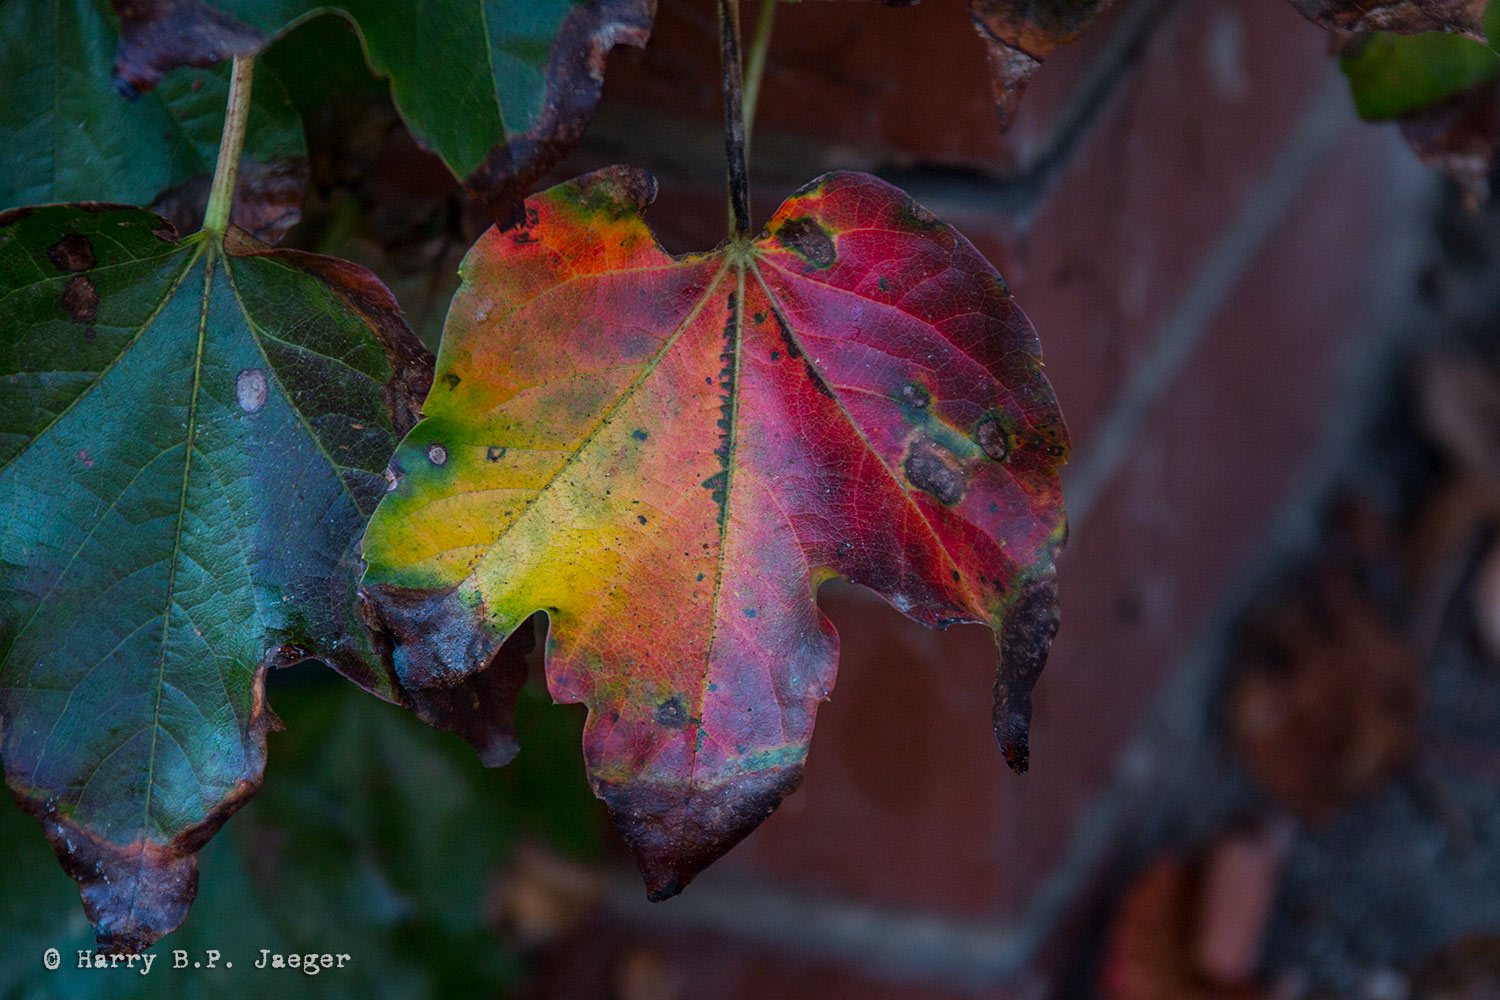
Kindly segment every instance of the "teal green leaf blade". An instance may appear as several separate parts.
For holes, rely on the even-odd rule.
[[[206,66],[233,54],[257,51],[270,40],[316,12],[332,11],[347,17],[359,31],[371,69],[389,80],[395,105],[418,140],[437,153],[470,190],[487,199],[497,215],[509,214],[529,187],[576,144],[591,117],[600,92],[606,55],[615,44],[644,46],[655,14],[655,0],[347,0],[333,3],[298,0],[114,0],[122,18],[121,43],[115,65],[116,76],[138,90],[149,90],[163,74],[182,66]]]
[[[0,754],[11,791],[42,823],[64,867],[77,881],[102,946],[123,950],[143,948],[180,923],[196,890],[195,853],[259,785],[273,716],[264,700],[265,671],[310,657],[321,658],[388,700],[399,701],[354,605],[355,541],[385,487],[384,465],[430,379],[430,358],[406,328],[388,292],[366,271],[345,262],[253,244],[235,230],[223,245],[203,233],[179,241],[160,218],[144,210],[98,204],[21,209],[0,216]]]
[[[206,178],[214,169],[228,90],[227,66],[176,74],[151,93],[129,101],[112,89],[110,64],[117,44],[116,22],[106,0],[0,0],[0,79],[7,81],[4,103],[0,103],[0,209],[33,204],[90,200],[142,205],[195,178]],[[256,74],[243,166],[248,177],[269,166],[305,173],[306,152],[300,117],[272,72]],[[300,205],[300,183],[290,193]],[[252,207],[249,199],[242,199],[241,209]]]
[[[0,800],[0,854],[9,860],[5,890],[0,899],[0,997],[81,1000],[261,1000],[269,982],[281,982],[293,997],[329,1000],[414,1000],[418,998],[503,996],[512,984],[519,958],[495,928],[496,891],[514,865],[516,845],[538,840],[570,860],[593,859],[599,852],[602,827],[577,754],[527,755],[527,767],[482,770],[464,745],[337,681],[299,669],[272,680],[272,700],[287,729],[271,737],[266,786],[203,851],[201,892],[186,923],[158,947],[150,975],[77,969],[76,953],[95,947],[66,879],[57,874],[29,819]],[[578,742],[582,721],[553,708],[542,691],[521,700],[521,720],[532,751],[543,736],[563,749]],[[255,970],[263,949],[283,954],[349,953],[344,968],[308,974]],[[200,960],[209,948],[221,952],[215,968],[170,969],[174,948]],[[66,958],[56,971],[45,970],[40,957],[53,946]],[[566,830],[549,829],[545,822],[568,816]]]
[[[1358,113],[1367,120],[1389,120],[1433,106],[1500,75],[1500,55],[1490,46],[1458,33],[1426,32],[1412,35],[1379,32],[1351,37],[1345,46],[1339,63],[1349,82]],[[1500,4],[1492,2],[1483,15],[1484,32],[1491,38],[1500,37]]]

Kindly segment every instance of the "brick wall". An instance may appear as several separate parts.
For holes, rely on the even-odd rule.
[[[814,3],[786,5],[778,16],[752,164],[758,218],[817,171],[843,166],[884,172],[965,232],[999,268],[1037,328],[1075,446],[1064,480],[1073,533],[1060,567],[1064,625],[1036,695],[1032,773],[1019,779],[1005,770],[988,724],[995,652],[985,629],[923,630],[856,587],[827,585],[820,596],[844,641],[838,688],[820,713],[805,783],[762,828],[675,901],[649,907],[626,878],[588,944],[544,974],[542,996],[597,996],[625,961],[655,961],[688,998],[1032,996],[1046,988],[1041,959],[1101,869],[1120,821],[1120,797],[1160,763],[1129,749],[1166,691],[1201,703],[1204,689],[1181,680],[1226,602],[1267,551],[1329,461],[1355,372],[1413,295],[1412,265],[1433,183],[1392,130],[1359,123],[1321,32],[1279,0],[1121,0],[1090,34],[1043,67],[1010,134],[996,130],[982,51],[958,0],[931,0],[916,8]],[[564,173],[623,158],[655,169],[663,187],[653,218],[671,249],[707,248],[722,236],[721,149],[712,6],[665,0],[650,50],[615,54],[597,127]]]

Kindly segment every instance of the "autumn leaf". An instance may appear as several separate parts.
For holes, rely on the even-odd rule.
[[[265,733],[276,723],[263,698],[265,670],[310,657],[320,657],[389,699],[402,702],[358,617],[354,545],[385,487],[384,466],[430,378],[430,363],[377,279],[356,265],[304,253],[265,249],[232,229],[227,244],[203,233],[179,241],[160,218],[139,208],[86,204],[15,210],[0,216],[0,746],[7,783],[23,806],[40,819],[64,867],[78,882],[102,947],[136,951],[178,926],[196,890],[195,852],[257,788],[265,764]]]
[[[971,16],[976,29],[986,45],[996,101],[1004,128],[1013,122],[1026,86],[1045,58],[1058,47],[1076,40],[1114,0],[970,0]]]
[[[1057,472],[1068,452],[1067,432],[1041,364],[1037,337],[996,272],[964,238],[886,183],[861,174],[829,173],[785,201],[758,240],[732,240],[711,253],[674,257],[662,251],[640,215],[655,193],[649,174],[613,167],[529,199],[522,226],[485,234],[466,258],[423,417],[391,459],[395,482],[366,529],[364,591],[396,643],[393,668],[407,689],[445,688],[484,666],[502,641],[538,610],[547,613],[546,670],[553,698],[589,706],[583,749],[591,782],[635,852],[653,898],[669,897],[765,818],[800,780],[816,709],[834,685],[838,638],[814,600],[821,582],[839,575],[873,589],[910,617],[934,628],[975,621],[995,629],[1000,655],[994,725],[1011,765],[1026,768],[1031,689],[1058,624],[1053,560],[1066,535]]]
[[[235,54],[249,54],[309,15],[329,10],[347,17],[359,31],[372,69],[390,82],[394,103],[417,139],[437,153],[474,194],[486,198],[497,215],[508,215],[531,185],[575,146],[590,120],[600,92],[605,60],[614,44],[645,45],[655,13],[655,0],[554,0],[488,5],[462,0],[393,0],[379,5],[290,0],[112,0],[123,24],[114,73],[137,90],[150,90],[165,73],[182,66],[208,66]]]
[[[0,133],[8,137],[0,153],[0,209],[44,203],[87,200],[147,204],[161,194],[202,177],[204,193],[217,156],[228,90],[227,66],[176,74],[150,95],[129,101],[112,89],[109,67],[117,39],[113,16],[104,0],[38,0],[7,5],[0,21],[0,78],[10,82],[0,109]],[[294,179],[274,218],[284,232],[299,211],[307,166],[301,119],[273,73],[265,71],[252,97],[243,175],[247,182],[265,174]],[[235,222],[267,239],[278,234],[251,216],[265,199],[239,197]],[[197,228],[203,207],[199,204],[190,228]]]
[[[1314,23],[1331,30],[1352,31],[1377,31],[1408,35],[1430,32],[1446,32],[1466,35],[1481,43],[1485,41],[1482,18],[1489,0],[1291,0],[1293,7]]]

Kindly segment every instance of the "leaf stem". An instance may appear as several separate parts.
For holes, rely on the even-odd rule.
[[[746,129],[743,101],[744,84],[742,71],[737,0],[719,0],[719,9],[725,116],[725,138],[729,195],[730,238],[743,243],[749,235],[749,199],[746,160]]]
[[[762,0],[747,60],[743,94],[746,154],[748,159],[761,84],[766,65],[774,18],[779,0]]]
[[[253,76],[254,55],[236,55],[233,60],[229,96],[217,162],[203,221],[203,230],[221,237],[227,232],[231,211],[248,116]]]

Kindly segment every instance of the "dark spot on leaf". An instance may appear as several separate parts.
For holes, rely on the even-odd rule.
[[[87,326],[84,331],[84,336],[86,341],[93,341],[97,336],[97,332],[93,326]]]
[[[942,226],[941,221],[932,213],[914,201],[909,201],[906,205],[905,213],[908,219],[917,229],[928,230]]]
[[[746,617],[753,618],[756,616],[756,609],[750,608],[744,608],[744,613]]]
[[[647,524],[647,518],[643,515],[637,515],[639,523],[643,525]]]
[[[952,577],[955,582],[959,582],[961,578],[960,573],[956,570],[952,572]]]
[[[975,429],[975,440],[986,454],[995,461],[1005,461],[1010,452],[1010,437],[998,418],[993,413],[980,419]]]
[[[882,292],[887,291],[889,286],[887,278],[882,276],[878,280],[878,287]]]
[[[784,246],[796,252],[816,268],[825,269],[834,263],[837,255],[834,242],[826,230],[810,216],[791,220],[784,224],[777,233],[777,239]]]
[[[507,447],[503,446],[491,446],[487,449],[486,456],[488,461],[495,462],[499,460],[505,456],[507,452]]]
[[[928,391],[923,387],[914,383],[903,385],[901,392],[901,398],[907,404],[918,409],[924,409],[929,405],[931,397]]]
[[[771,353],[770,357],[772,361],[779,360],[781,356],[779,351],[773,350]]]
[[[258,412],[265,405],[268,395],[268,384],[264,372],[259,368],[242,370],[236,380],[236,399],[241,409],[248,413]]]
[[[94,320],[97,313],[99,298],[97,291],[92,281],[84,275],[78,275],[71,279],[66,286],[61,297],[61,304],[75,322],[88,323]]]
[[[456,388],[461,383],[461,377],[454,373],[450,372],[443,376],[443,381],[448,385],[450,389]]]
[[[966,488],[966,477],[949,452],[924,435],[920,435],[913,440],[903,466],[907,479],[919,489],[929,493],[947,505],[952,506],[961,500]]]
[[[766,314],[762,312],[755,312],[753,315],[753,319],[756,324],[759,324],[764,322],[766,318]]]
[[[705,578],[705,574],[701,573],[697,573],[697,581],[702,582]]]
[[[83,234],[74,233],[66,236],[49,247],[45,252],[50,262],[61,271],[68,272],[84,271],[93,267],[97,261],[90,241]]]
[[[660,704],[655,712],[655,721],[662,725],[674,728],[679,728],[684,725],[687,719],[687,714],[679,697],[673,696]]]
[[[638,441],[644,441],[648,439],[648,434],[645,430],[637,428],[632,433],[632,438]]]
[[[436,466],[442,466],[447,461],[448,455],[445,447],[439,444],[434,443],[428,447],[426,454],[430,462]]]

